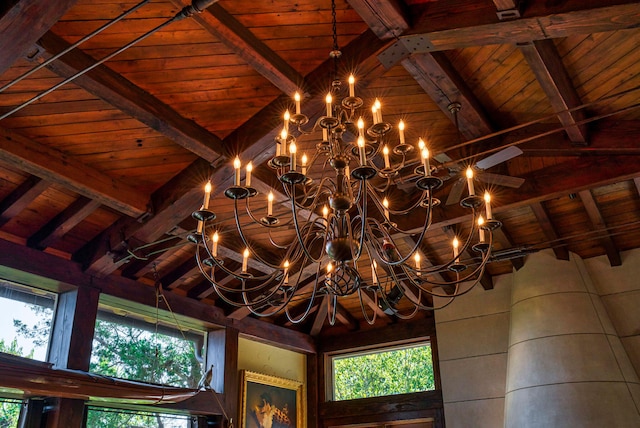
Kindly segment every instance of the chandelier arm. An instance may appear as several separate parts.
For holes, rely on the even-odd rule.
[[[292,317],[289,311],[288,305],[284,308],[287,319],[294,324],[298,324],[306,319],[310,312],[313,306],[313,303],[315,300],[321,275],[320,274],[320,264],[318,263],[315,282],[309,299],[309,303],[305,311],[298,317]],[[292,296],[295,295],[295,290],[292,291]]]
[[[310,253],[308,248],[306,247],[302,238],[301,232],[297,216],[295,200],[295,187],[292,187],[291,192],[291,204],[293,220],[295,228],[296,235],[298,239],[298,243],[307,258],[315,263],[319,263],[322,258],[324,254],[324,246],[318,258],[314,258]],[[326,230],[328,229],[329,222],[331,218],[331,214],[327,219],[327,223]],[[326,244],[326,231],[325,234],[325,240],[324,244]]]
[[[441,309],[451,304],[456,297],[462,294],[454,295],[447,295],[449,294],[442,295],[429,293],[425,290],[419,287],[418,286],[419,292],[418,301],[416,302],[411,296],[412,293],[403,293],[404,296],[414,305],[416,309],[425,310],[430,310],[432,311]],[[421,292],[425,292],[433,297],[438,297],[443,299],[448,298],[448,301],[442,305],[438,306],[434,305],[433,306],[425,305],[421,303]],[[414,311],[412,315],[408,316],[400,314],[394,307],[390,308],[394,311],[394,315],[398,316],[404,319],[408,319],[414,316],[416,312]],[[475,284],[467,290],[463,294],[464,294],[471,290],[475,285]],[[406,284],[400,283],[405,287],[410,291],[410,290]],[[456,285],[456,289],[459,287]]]
[[[237,302],[227,299],[220,290],[230,293],[236,294],[242,292],[236,289],[223,286],[217,283],[214,277],[206,272],[203,267],[203,263],[200,256],[199,243],[195,255],[198,268],[203,276],[209,281],[218,295],[228,303],[235,306],[240,306]],[[218,268],[228,275],[233,277],[238,280],[242,281],[246,279],[225,268],[216,258],[210,257]],[[274,279],[278,272],[274,271],[271,275],[271,278],[267,277],[267,281],[260,285],[247,290],[249,291],[258,291],[266,287],[266,284]]]
[[[332,293],[328,295],[327,296],[327,317],[329,321],[330,326],[334,326],[335,324],[336,319],[337,315],[337,295]],[[332,308],[333,306],[333,311],[331,310]]]
[[[356,261],[360,259],[364,246],[364,240],[366,233],[366,225],[365,220],[367,217],[367,198],[365,197],[362,201],[362,207],[356,204],[357,209],[359,212],[359,216],[361,225],[360,230],[359,244],[356,255],[354,258]],[[361,192],[366,185],[366,181],[362,180],[359,187]],[[358,220],[358,216],[354,217],[354,221]]]
[[[362,293],[366,293],[366,291],[363,291],[362,287],[358,288],[358,293],[359,301],[363,316],[366,321],[369,325],[373,325],[377,318],[377,312],[373,309],[373,316],[370,318],[366,310],[366,306],[362,297]],[[374,297],[373,301],[376,306],[378,305],[378,295],[377,291],[374,291]]]
[[[474,282],[468,289],[461,292],[456,291],[452,294],[443,294],[437,293],[423,287],[419,282],[415,281],[410,277],[408,278],[412,284],[429,294],[436,297],[440,297],[444,298],[449,297],[456,297],[467,293],[472,288],[479,283],[486,268],[486,265],[490,258],[490,252],[486,251],[483,255],[483,259],[476,269],[462,279],[459,278],[459,273],[457,273],[457,279],[453,281],[436,281],[423,278],[419,281],[433,285],[443,287],[451,286],[455,285],[457,289],[460,283],[472,281]],[[476,279],[469,279],[473,277]]]
[[[234,216],[237,230],[238,234],[246,248],[248,248],[251,253],[257,260],[273,269],[280,270],[281,268],[280,266],[271,263],[267,261],[258,254],[251,246],[246,238],[241,225],[239,215],[238,205],[238,201],[236,198],[234,201]]]

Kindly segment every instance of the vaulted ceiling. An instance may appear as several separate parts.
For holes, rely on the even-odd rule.
[[[235,155],[256,165],[254,184],[262,196],[278,182],[266,163],[274,154],[274,141],[296,89],[305,93],[302,108],[311,118],[318,116],[334,75],[331,1],[219,0],[199,14],[184,0],[123,1],[109,0],[12,0],[0,6],[0,243],[3,252],[17,243],[25,249],[16,258],[42,252],[79,263],[89,276],[130,278],[138,287],[151,287],[158,281],[166,291],[221,307],[230,318],[249,317],[248,311],[234,310],[221,303],[198,271],[186,234],[197,226],[190,214],[201,205],[204,182],[210,177],[214,186],[212,201],[221,231],[233,228],[233,203],[223,194],[234,178],[231,162]],[[640,245],[640,2],[621,1],[413,0],[336,0],[335,14],[341,57],[337,64],[340,78],[352,71],[358,78],[357,89],[368,105],[375,96],[384,100],[385,118],[394,123],[403,118],[408,139],[427,138],[431,150],[450,162],[440,166],[447,172],[442,200],[455,184],[458,165],[472,164],[501,149],[516,145],[524,153],[489,169],[487,173],[523,178],[513,188],[488,179],[494,192],[494,213],[505,224],[496,238],[495,250],[518,255],[550,247],[561,260],[573,251],[582,257],[607,256],[612,266],[622,263],[620,253]],[[435,264],[450,254],[449,236],[462,228],[469,214],[457,205],[442,205],[434,214],[434,224],[420,248]],[[365,324],[357,300],[343,299],[337,319],[344,328],[355,329]],[[490,264],[481,285],[491,289],[492,277],[521,267],[525,259],[505,257]],[[319,309],[301,329],[306,332],[327,334],[326,311]],[[242,259],[236,240],[220,248],[231,267]],[[448,106],[460,102],[459,136]],[[284,194],[276,193],[276,212],[287,210]],[[265,245],[269,237],[254,229],[252,239]],[[250,268],[262,272],[266,267],[252,261]],[[20,77],[45,61],[46,65],[25,77]],[[380,312],[380,324],[393,321]],[[416,227],[408,216],[403,227]],[[399,187],[411,195],[411,185]],[[100,28],[96,36],[81,40]]]

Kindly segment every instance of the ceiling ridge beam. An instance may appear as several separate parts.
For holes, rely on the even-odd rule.
[[[96,201],[81,195],[79,198],[57,215],[27,239],[27,245],[33,248],[42,250],[50,246],[61,238],[96,210],[102,205],[100,201]]]
[[[621,4],[611,6],[604,0],[597,2],[561,2],[557,6],[548,8],[542,0],[528,2],[523,18],[486,24],[486,15],[475,10],[460,14],[447,14],[437,3],[418,19],[411,28],[400,37],[398,43],[388,49],[399,53],[393,56],[399,61],[408,54],[450,50],[482,45],[527,43],[537,40],[560,38],[576,35],[636,28],[640,25],[640,17],[637,1],[628,1]],[[443,2],[447,7],[451,7],[450,2]]]
[[[36,142],[11,130],[0,127],[0,160],[13,165],[21,170],[69,189],[81,195],[98,201],[102,204],[131,217],[137,217],[147,212],[147,198],[137,190],[116,179],[103,174],[71,157],[59,151]]]
[[[518,44],[520,50],[540,85],[546,94],[552,106],[571,141],[575,145],[587,145],[589,140],[586,124],[578,125],[577,123],[586,119],[585,110],[567,111],[583,104],[571,80],[552,39],[534,41],[529,44]]]
[[[579,192],[578,192],[589,218],[595,230],[601,230],[606,231],[607,227],[606,223],[599,208],[597,203],[590,190],[584,190]],[[620,253],[611,236],[607,232],[607,235],[600,238],[601,245],[604,247],[611,266],[620,266],[622,263]]]
[[[12,3],[0,17],[0,53],[0,75],[10,68],[16,61],[32,48],[39,38],[49,30],[78,0],[62,0],[52,1],[30,0],[19,0],[8,3]]]
[[[194,15],[193,19],[203,28],[217,38],[237,55],[249,64],[256,71],[284,93],[292,96],[303,84],[303,77],[291,66],[259,39],[253,33],[222,7],[218,3],[214,3],[202,14]],[[189,6],[192,2],[185,0],[171,0],[174,5],[181,7]]]
[[[21,212],[43,192],[51,185],[51,183],[38,177],[31,175],[19,185],[6,197],[0,203],[0,227],[7,223]]]
[[[73,83],[141,122],[210,163],[221,162],[225,152],[225,147],[221,139],[193,121],[182,116],[166,104],[111,69],[105,65],[99,65],[90,71],[76,78]],[[51,63],[46,67],[62,77],[69,77],[96,64],[96,60],[82,51],[76,48]],[[51,32],[47,32],[38,42],[44,52],[41,54],[45,60],[61,52],[70,46],[68,42]]]

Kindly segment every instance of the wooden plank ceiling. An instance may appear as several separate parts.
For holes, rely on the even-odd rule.
[[[88,275],[130,277],[140,287],[153,286],[156,274],[167,291],[222,307],[231,318],[248,317],[248,311],[230,309],[215,300],[211,287],[201,278],[185,235],[196,226],[189,214],[200,206],[203,185],[210,176],[214,184],[213,203],[225,241],[222,251],[231,267],[242,261],[231,235],[233,205],[222,193],[234,180],[230,161],[237,155],[256,166],[254,185],[260,192],[251,205],[264,210],[264,196],[278,181],[265,163],[274,153],[273,141],[293,92],[300,88],[305,94],[303,110],[311,116],[318,114],[335,69],[327,54],[333,47],[331,1],[220,0],[201,13],[192,13],[187,0],[119,1],[115,0],[13,1],[0,7],[0,242],[22,244],[26,255],[37,250],[80,263]],[[570,251],[587,258],[605,254],[613,266],[623,262],[620,253],[640,246],[640,1],[459,0],[449,1],[385,0],[337,0],[335,12],[339,45],[343,53],[338,65],[340,78],[354,71],[366,106],[376,96],[384,101],[385,120],[407,122],[407,141],[425,137],[432,151],[455,160],[444,168],[451,176],[439,197],[444,201],[463,165],[472,164],[507,145],[518,145],[523,154],[486,171],[525,179],[518,190],[493,184],[495,213],[505,226],[495,240],[496,250],[552,248],[558,258],[567,260]],[[434,224],[420,248],[432,263],[441,263],[450,254],[450,236],[463,230],[467,214],[454,204],[437,209]],[[338,324],[349,330],[365,327],[357,301],[344,298],[337,314]],[[326,328],[327,312],[320,307],[301,329],[312,334],[333,334],[340,327]],[[492,277],[522,267],[522,258],[491,263],[481,285],[491,289]],[[132,8],[133,12],[77,46],[73,44]],[[267,247],[269,236],[254,227],[249,235],[256,244]],[[461,104],[458,135],[448,108],[453,101]],[[276,192],[276,214],[288,210],[282,192]],[[14,80],[46,61],[47,65],[14,84]],[[399,219],[402,227],[417,227],[412,218]],[[301,150],[312,150],[315,140],[303,140]],[[268,273],[269,269],[254,261],[250,268]],[[284,240],[292,233],[286,230],[273,237]],[[380,312],[380,324],[394,321]],[[63,85],[64,79],[81,72],[78,77]],[[112,55],[138,38],[139,42]]]

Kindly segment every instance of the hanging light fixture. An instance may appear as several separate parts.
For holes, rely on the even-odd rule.
[[[390,205],[388,197],[396,177],[414,158],[416,148],[405,140],[405,123],[400,120],[395,133],[392,125],[384,120],[382,103],[376,98],[369,109],[364,109],[364,100],[356,95],[356,79],[352,74],[348,78],[348,90],[343,93],[335,65],[331,89],[325,97],[326,110],[312,128],[302,109],[303,99],[299,92],[293,96],[293,115],[287,110],[283,115],[283,128],[275,140],[275,156],[267,163],[275,172],[290,206],[290,213],[275,215],[273,192],[268,193],[266,204],[254,209],[248,203],[259,194],[251,185],[252,164],[247,165],[244,186],[241,180],[241,159],[234,159],[235,182],[223,193],[234,202],[235,231],[243,248],[241,269],[231,269],[219,255],[218,246],[223,244],[215,224],[215,215],[209,208],[211,185],[207,182],[202,208],[192,214],[198,221],[197,234],[191,235],[191,240],[197,243],[195,255],[198,266],[219,297],[229,305],[246,308],[255,315],[263,317],[284,313],[292,323],[304,321],[319,301],[326,300],[331,324],[335,322],[338,298],[357,295],[364,318],[370,323],[374,323],[379,309],[387,314],[409,319],[421,310],[439,309],[433,302],[433,296],[444,299],[440,307],[472,289],[479,281],[491,256],[492,231],[501,225],[492,215],[489,195],[480,196],[475,193],[473,169],[467,168],[466,175],[468,195],[459,203],[470,211],[472,219],[466,239],[453,239],[450,260],[443,264],[427,266],[420,254],[420,245],[430,227],[434,208],[441,203],[433,194],[444,182],[432,174],[436,169],[430,164],[430,151],[422,139],[417,142],[419,167],[415,167],[417,196],[402,207]],[[272,253],[285,252],[280,262],[272,263],[247,237],[246,222],[271,232],[284,229],[296,233],[289,243],[276,243],[271,237]],[[417,213],[425,219],[419,230],[403,231],[395,223],[402,216]],[[312,157],[300,156],[298,144],[318,133]],[[335,5],[332,1],[334,46],[330,54],[336,64],[341,55],[337,42]],[[268,267],[269,273],[254,274],[247,269],[250,257]],[[468,249],[478,255],[469,266],[462,257]],[[459,110],[459,104],[455,103],[449,108],[455,116]],[[449,271],[448,281],[438,275]],[[241,214],[240,204],[245,205],[247,214]]]

